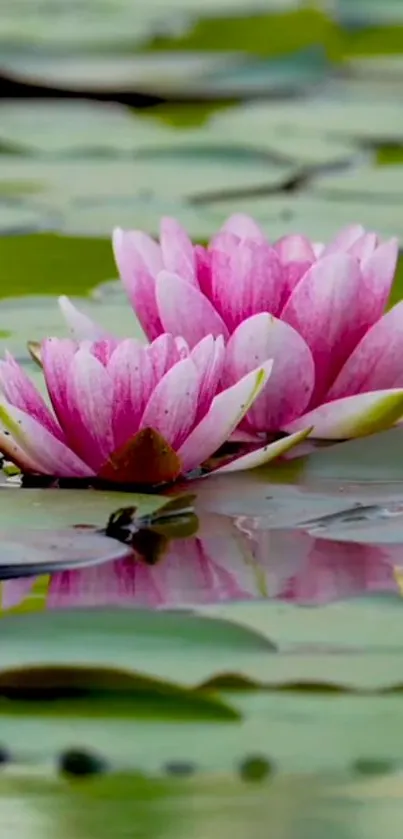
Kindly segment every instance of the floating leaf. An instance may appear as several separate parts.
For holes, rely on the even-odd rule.
[[[60,528],[81,525],[88,525],[99,528],[104,528],[111,513],[118,506],[127,506],[131,504],[137,508],[139,515],[149,515],[172,499],[163,495],[122,492],[113,490],[71,489],[40,489],[0,486],[0,525],[4,528],[14,527],[15,532],[22,531],[24,527],[37,530]]]
[[[120,544],[115,540],[105,537],[99,533],[82,531],[78,529],[54,530],[24,530],[19,528],[10,530],[1,529],[0,534],[0,579],[5,579],[49,573],[53,571],[84,566],[117,560],[130,554],[130,548]]]
[[[122,716],[156,716],[163,718],[167,716],[184,720],[188,718],[212,718],[235,721],[242,716],[208,689],[196,690],[181,687],[162,680],[116,670],[91,667],[84,668],[50,666],[19,668],[0,672],[0,702],[5,699],[15,703],[35,702],[35,711],[49,716],[66,714],[66,699],[69,704],[69,712],[75,715],[86,710],[90,701],[94,708],[105,705],[106,700],[115,704],[115,708],[120,703]]]
[[[307,480],[319,478],[356,483],[371,481],[403,481],[403,462],[396,455],[403,443],[403,428],[400,426],[365,438],[348,441],[316,451],[305,461],[305,473]]]

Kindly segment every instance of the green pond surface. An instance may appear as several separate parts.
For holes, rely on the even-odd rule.
[[[397,428],[368,438],[323,448],[250,473],[204,479],[171,488],[163,495],[18,485],[15,478],[3,475],[0,489],[0,839],[15,833],[23,839],[126,839],[401,839],[403,828],[403,428]],[[142,335],[116,277],[110,241],[112,227],[141,228],[156,236],[161,215],[177,216],[195,240],[205,242],[232,212],[251,213],[272,239],[298,231],[324,242],[346,224],[359,222],[385,236],[403,237],[403,0],[204,0],[152,0],[140,5],[128,0],[6,0],[0,30],[2,97],[0,101],[0,350],[10,350],[41,388],[41,373],[27,352],[27,342],[65,333],[56,296],[68,293],[81,309],[118,336]],[[129,541],[110,526],[111,514],[135,506]],[[401,259],[390,304],[403,297],[403,263]]]

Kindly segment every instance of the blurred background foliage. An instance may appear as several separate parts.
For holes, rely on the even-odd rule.
[[[403,3],[399,0],[326,0],[315,2],[272,0],[245,4],[245,0],[209,0],[201,6],[193,0],[153,0],[141,5],[130,0],[87,0],[66,4],[60,0],[7,0],[3,14],[0,36],[2,95],[0,102],[0,221],[1,295],[6,296],[31,292],[82,293],[115,273],[107,239],[113,226],[140,227],[156,235],[162,214],[177,215],[194,238],[204,242],[234,209],[254,214],[272,239],[296,230],[320,240],[329,238],[339,226],[358,220],[385,235],[402,235],[401,197],[403,189],[403,113],[399,104],[403,82]],[[401,296],[397,285],[393,299]]]

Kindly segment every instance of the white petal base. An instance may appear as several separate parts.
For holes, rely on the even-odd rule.
[[[256,468],[270,462],[284,454],[306,439],[312,429],[308,427],[289,436],[281,439],[240,457],[221,467],[213,471],[212,474],[221,474],[239,471],[243,471]]]

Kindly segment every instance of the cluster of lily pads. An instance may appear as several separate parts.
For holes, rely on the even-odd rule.
[[[149,344],[130,337],[123,340],[106,333],[63,296],[59,302],[72,334],[70,339],[45,338],[33,354],[43,370],[50,405],[10,354],[0,363],[0,451],[24,473],[124,484],[155,486],[200,474],[229,472],[257,467],[296,449],[306,437],[334,441],[370,434],[396,424],[403,415],[402,328],[403,302],[385,313],[398,259],[398,240],[384,241],[358,224],[344,229],[326,246],[301,235],[289,235],[271,244],[253,218],[238,214],[231,216],[206,247],[192,243],[185,230],[172,217],[161,220],[159,243],[141,231],[114,230],[113,247],[120,277]]]

